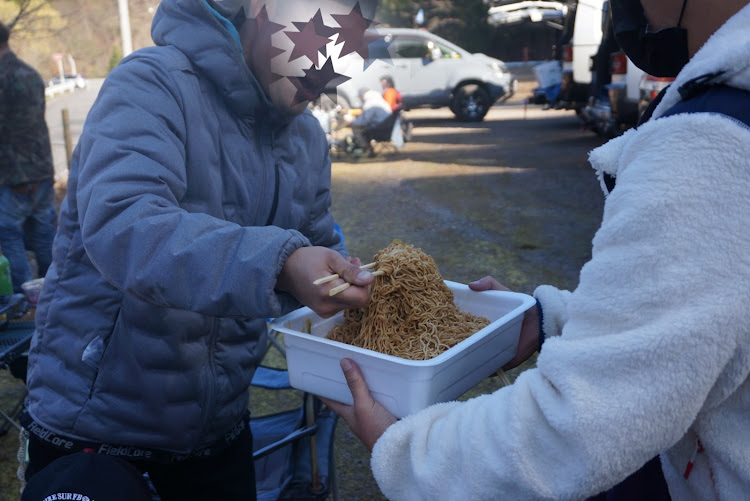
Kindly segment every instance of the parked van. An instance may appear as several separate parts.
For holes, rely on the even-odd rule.
[[[640,115],[639,110],[640,91],[639,86],[644,73],[626,55],[620,48],[615,39],[609,6],[609,2],[605,1],[604,6],[605,17],[602,26],[603,35],[599,50],[591,59],[592,81],[589,102],[580,115],[586,127],[606,138],[615,137],[627,129],[636,126]]]
[[[566,3],[567,11],[561,36],[555,51],[555,58],[560,66],[560,85],[550,85],[547,81],[545,86],[539,85],[531,101],[540,104],[547,104],[554,109],[571,109],[579,112],[587,105],[591,90],[592,77],[591,60],[598,50],[602,39],[603,10],[604,0],[568,0]]]

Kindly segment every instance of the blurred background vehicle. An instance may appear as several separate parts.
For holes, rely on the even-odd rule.
[[[53,57],[58,69],[57,74],[48,81],[45,91],[45,95],[47,99],[53,98],[57,95],[72,92],[87,87],[87,81],[85,77],[77,71],[75,60],[71,54],[55,53]],[[70,70],[66,72],[64,69],[64,62],[67,60]]]
[[[533,68],[538,85],[529,101],[535,104],[545,104],[549,109],[562,110],[574,110],[582,121],[584,127],[607,139],[612,138],[637,125],[641,112],[638,105],[642,99],[640,85],[644,73],[632,63],[621,50],[615,38],[608,1],[568,1],[568,9],[556,59],[539,64]]]
[[[638,113],[640,118],[651,103],[662,91],[672,83],[676,79],[669,77],[657,77],[647,74],[643,74],[639,84],[639,92]]]
[[[580,115],[585,127],[608,139],[618,136],[624,131],[637,125],[641,113],[639,109],[640,93],[640,85],[644,72],[638,68],[626,57],[624,53],[618,50],[611,57],[610,83],[603,85],[600,94],[590,96],[589,104],[582,111]]]
[[[533,0],[519,1],[513,0],[496,3],[488,11],[488,23],[492,26],[500,26],[514,24],[526,21],[534,22],[563,20],[567,13],[567,5],[563,2],[558,2],[539,0]]]
[[[640,94],[639,87],[644,72],[635,66],[620,49],[614,35],[609,2],[605,1],[603,5],[602,38],[598,51],[591,58],[591,68],[592,74],[589,101],[580,114],[585,127],[608,139],[615,137],[628,129],[637,125],[640,116],[639,107]]]
[[[72,82],[75,87],[81,89],[85,88],[87,85],[87,80],[82,74],[78,73],[76,74],[66,74],[62,77],[58,76],[54,77],[48,81],[48,87],[62,84],[66,82]]]
[[[546,63],[546,67],[543,75],[549,78],[541,79],[537,73],[539,84],[529,102],[535,104],[544,104],[553,109],[574,110],[579,114],[588,103],[591,92],[592,77],[591,58],[598,52],[602,39],[603,19],[605,15],[604,0],[567,0],[562,32],[553,53],[553,60]],[[556,72],[555,65],[560,68]]]
[[[405,28],[387,28],[376,31],[384,42],[370,45],[370,57],[365,70],[336,88],[327,90],[326,94],[336,97],[336,103],[344,108],[358,108],[361,104],[358,95],[361,88],[380,89],[381,76],[389,75],[393,78],[396,88],[403,95],[403,109],[449,107],[458,120],[470,122],[483,120],[490,107],[497,102],[510,98],[516,91],[517,79],[503,61],[479,53],[473,54],[444,39],[425,30]]]

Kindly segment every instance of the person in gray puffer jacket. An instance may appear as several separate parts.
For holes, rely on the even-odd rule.
[[[23,422],[30,435],[26,479],[60,456],[83,450],[115,455],[148,472],[162,499],[252,499],[255,492],[250,432],[247,426],[248,386],[265,348],[266,318],[277,317],[306,304],[323,317],[366,303],[373,275],[359,269],[359,259],[347,256],[330,211],[330,159],[325,135],[306,105],[322,90],[321,78],[296,78],[301,67],[314,76],[320,73],[286,41],[278,41],[329,2],[328,14],[372,16],[376,3],[335,0],[314,3],[240,0],[162,0],[153,22],[152,33],[156,46],[134,52],[109,74],[89,115],[75,152],[53,252],[53,263],[47,275],[36,314],[36,330],[29,355],[28,404]],[[314,287],[314,279],[337,272],[342,278]],[[332,298],[327,291],[345,281],[354,286]]]

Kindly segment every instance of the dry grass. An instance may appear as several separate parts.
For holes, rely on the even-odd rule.
[[[18,464],[16,456],[19,444],[18,431],[12,426],[7,433],[0,438],[0,501],[16,501],[20,498],[19,494],[20,484],[16,476]],[[0,376],[0,407],[5,412],[14,405],[16,401],[26,393],[22,382],[13,378],[8,371],[1,371]]]

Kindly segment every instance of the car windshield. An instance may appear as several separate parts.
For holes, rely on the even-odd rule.
[[[430,42],[439,49],[442,55],[442,58],[447,58],[454,59],[461,58],[461,54],[455,51],[444,45],[437,42]]]
[[[431,40],[420,39],[404,37],[394,37],[391,42],[390,53],[393,57],[406,58],[460,58],[461,55],[447,46]]]

